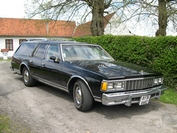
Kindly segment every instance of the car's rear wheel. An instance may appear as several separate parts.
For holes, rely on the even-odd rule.
[[[88,89],[88,88],[83,81],[79,80],[78,79],[74,85],[73,92],[73,97],[75,105],[76,108],[81,111],[87,111],[91,109],[93,104],[93,99],[89,90]]]
[[[35,81],[31,76],[28,69],[25,67],[24,67],[22,72],[23,80],[24,84],[29,87],[32,86],[36,85],[35,84]]]

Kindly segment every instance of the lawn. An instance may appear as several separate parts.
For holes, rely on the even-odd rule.
[[[4,114],[0,114],[0,133],[31,133],[31,131],[27,128],[26,127],[26,126],[20,124],[19,122],[15,121],[15,123],[12,119],[11,120],[9,116]]]
[[[160,101],[164,103],[177,105],[177,91],[174,90],[176,89],[167,88],[169,89],[165,90],[165,93],[161,96]]]
[[[8,116],[4,115],[0,115],[0,133],[12,133],[12,131],[10,129],[10,120]]]
[[[8,58],[7,60],[5,60],[2,58],[0,58],[0,61],[10,61],[11,59],[12,58]]]

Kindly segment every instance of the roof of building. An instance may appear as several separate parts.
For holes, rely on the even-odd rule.
[[[73,36],[73,32],[76,26],[75,22],[73,21],[58,21],[52,20],[47,23],[47,21],[43,20],[31,19],[27,19],[9,18],[0,18],[0,36],[27,36],[32,37],[30,36],[43,37],[47,37],[45,36],[54,37],[71,37]]]
[[[92,35],[90,27],[91,25],[91,21],[88,22],[83,24],[82,24],[76,27],[78,28],[75,30],[74,37],[87,36],[88,36]],[[115,13],[116,12],[109,14],[105,16],[104,17],[104,28],[105,28],[107,24],[108,24],[110,20],[113,16]]]

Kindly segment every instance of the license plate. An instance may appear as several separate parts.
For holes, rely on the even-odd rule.
[[[143,105],[148,104],[150,99],[150,95],[146,95],[148,96],[143,96],[140,98],[139,105]]]

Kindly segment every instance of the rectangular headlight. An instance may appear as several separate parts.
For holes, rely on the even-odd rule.
[[[154,80],[154,84],[157,85],[163,84],[163,78],[155,78]]]
[[[124,89],[124,82],[122,81],[120,82],[115,82],[114,84],[114,88],[119,89]]]
[[[107,85],[107,89],[109,90],[114,88],[114,83],[110,82],[108,82]]]
[[[112,82],[108,81],[110,82],[105,81],[103,83],[102,81],[101,90],[101,91],[105,91],[109,92],[110,91],[123,90],[125,85],[125,81],[114,81]]]
[[[162,84],[163,84],[163,78],[159,78],[159,83]]]

